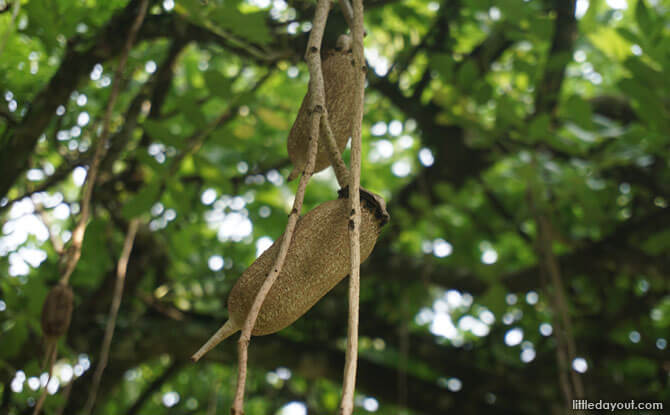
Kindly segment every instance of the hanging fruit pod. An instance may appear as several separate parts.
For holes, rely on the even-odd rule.
[[[73,290],[67,285],[58,282],[49,292],[44,302],[41,317],[41,324],[43,335],[47,340],[54,339],[58,339],[66,333],[70,325],[73,309]]]
[[[274,333],[290,325],[304,314],[350,272],[349,223],[349,210],[348,189],[339,191],[339,198],[319,205],[298,220],[284,265],[277,279],[265,298],[252,333],[257,336]],[[241,329],[260,288],[273,266],[282,240],[282,235],[243,273],[234,286],[228,298],[229,321],[192,357],[197,360],[222,340]],[[371,253],[383,226],[388,222],[389,218],[384,200],[379,196],[361,188],[361,208],[360,247],[361,262],[365,260]]]
[[[351,41],[348,35],[343,35],[338,39],[337,48],[326,53],[322,63],[326,107],[330,124],[337,146],[342,153],[351,135],[352,121],[354,114],[354,96],[356,89],[354,85],[356,77],[351,50]],[[288,179],[292,180],[299,176],[306,164],[311,124],[311,115],[309,106],[312,92],[308,91],[302,102],[297,116],[288,137],[287,144],[288,153],[294,167]],[[314,174],[328,167],[330,164],[325,139],[319,139],[318,150],[315,163]]]

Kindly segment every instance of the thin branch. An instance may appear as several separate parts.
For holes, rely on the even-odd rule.
[[[313,173],[315,165],[322,114],[325,108],[325,92],[320,52],[324,30],[330,7],[330,0],[319,0],[316,7],[312,30],[310,34],[305,58],[307,62],[310,74],[310,81],[309,90],[312,91],[310,106],[311,110],[311,125],[308,149],[308,159],[299,183],[294,202],[274,266],[260,288],[246,318],[238,344],[238,375],[236,393],[231,411],[231,415],[243,415],[243,409],[244,395],[247,371],[248,349],[252,331],[264,300],[281,271],[285,261],[291,241],[302,207],[306,186]]]
[[[0,403],[0,413],[5,414],[9,414],[9,407],[11,404],[13,393],[12,389],[5,384],[3,386],[2,396],[2,400]]]
[[[354,14],[353,9],[349,0],[339,0],[340,7],[346,21],[350,29],[353,31],[354,23]]]
[[[503,23],[501,26],[494,29],[487,39],[474,48],[463,60],[456,72],[458,72],[464,63],[470,61],[474,61],[481,74],[489,72],[492,63],[498,60],[506,50],[516,42],[505,35],[508,31],[506,26]]]
[[[26,191],[25,193],[8,201],[4,206],[0,207],[0,213],[10,208],[13,204],[37,193],[43,192],[67,178],[70,173],[78,166],[85,165],[88,159],[84,157],[73,162],[60,165],[55,172],[44,181],[39,184],[31,190]]]
[[[213,385],[210,395],[207,409],[206,414],[209,415],[216,415],[216,412],[218,400],[218,392],[222,385],[223,381],[222,377],[218,377],[217,381]]]
[[[556,19],[554,23],[554,31],[549,52],[542,77],[536,88],[535,97],[535,114],[545,113],[555,117],[557,109],[559,97],[565,74],[565,68],[572,58],[572,51],[577,34],[577,21],[575,16],[576,0],[554,0],[552,8],[556,14]]]
[[[528,204],[537,226],[536,250],[540,260],[540,270],[543,277],[548,276],[553,290],[553,294],[546,291],[552,302],[552,307],[557,315],[554,319],[555,332],[559,381],[566,402],[566,406],[569,410],[573,397],[581,400],[584,396],[583,384],[580,377],[570,366],[576,357],[576,348],[570,316],[568,302],[565,297],[564,286],[559,263],[553,249],[552,226],[546,216],[539,208],[539,199],[540,189],[533,189],[533,184],[530,184],[528,194]],[[537,167],[537,163],[534,158],[532,163]],[[549,285],[549,280],[544,283]]]
[[[576,357],[576,349],[570,317],[568,303],[565,296],[560,266],[552,247],[551,223],[539,210],[535,199],[536,193],[530,192],[530,203],[538,227],[537,248],[541,261],[540,268],[550,277],[554,292],[553,299],[555,311],[560,315],[560,323],[556,330],[557,348],[557,356],[559,368],[559,380],[562,386],[569,410],[573,394],[578,400],[584,397],[583,385],[578,373],[571,369],[570,365]],[[576,0],[567,1],[555,0],[553,7],[556,13],[556,20],[554,24],[554,33],[543,77],[538,85],[535,97],[535,107],[532,117],[545,113],[554,118],[557,108],[559,94],[561,90],[565,73],[565,68],[571,58],[571,52],[576,37],[577,25],[575,14]],[[571,385],[566,385],[566,370],[570,373]]]
[[[550,265],[551,260],[550,256],[553,256],[552,244],[547,234],[547,230],[545,226],[547,222],[540,213],[537,204],[537,199],[538,189],[533,189],[531,184],[527,193],[527,197],[528,205],[538,228],[538,232],[537,237],[534,242],[534,247],[540,259],[539,271],[542,287],[549,299],[552,310],[552,322],[554,329],[554,336],[556,343],[556,359],[557,365],[558,381],[565,403],[565,407],[569,409],[574,398],[573,390],[568,373],[570,371],[569,356],[566,344],[566,338],[563,324],[558,315],[562,309],[558,301],[558,295],[553,295],[549,290],[551,274],[552,268],[557,269],[558,265],[555,257],[553,257],[554,265]],[[555,292],[558,287],[554,286]]]
[[[184,320],[184,313],[178,309],[170,305],[160,301],[151,294],[141,291],[136,294],[143,303],[169,318],[175,320],[180,321]]]
[[[542,215],[537,216],[538,230],[538,237],[543,255],[546,268],[551,280],[553,286],[556,303],[561,320],[561,325],[565,335],[565,340],[569,362],[573,362],[576,357],[576,347],[573,332],[572,323],[569,314],[569,308],[568,303],[565,297],[564,286],[561,275],[561,271],[552,248],[552,241],[547,218]],[[583,385],[578,373],[574,370],[570,370],[571,376],[576,398],[580,399],[584,397]]]
[[[290,159],[286,158],[266,166],[258,166],[253,168],[247,172],[243,174],[237,175],[229,178],[229,181],[232,185],[235,190],[242,184],[248,184],[247,180],[251,177],[259,175],[266,176],[270,171],[275,170],[279,170],[284,168],[290,165]]]
[[[408,365],[409,361],[410,345],[409,322],[412,320],[409,307],[409,300],[408,296],[404,296],[401,303],[402,320],[401,320],[398,334],[399,340],[399,355],[397,371],[397,392],[398,396],[397,403],[400,408],[405,408],[407,405],[407,377]],[[407,413],[403,411],[402,414]]]
[[[49,367],[48,368],[48,375],[46,384],[43,389],[33,410],[33,415],[37,415],[40,413],[46,399],[48,391],[48,385],[52,377],[53,371],[53,366],[55,362],[57,355],[57,343],[54,341],[47,341],[47,346],[45,366]]]
[[[162,114],[163,107],[171,89],[172,82],[175,74],[175,65],[184,49],[188,44],[190,40],[180,37],[173,41],[168,50],[167,55],[155,73],[155,79],[151,80],[153,90],[151,100],[151,108],[148,115],[148,119],[159,120],[166,118]],[[145,133],[142,138],[141,143],[145,143]],[[198,101],[198,105],[204,104],[204,102]]]
[[[51,243],[53,248],[57,255],[62,255],[63,251],[63,243],[58,236],[54,234],[50,220],[44,207],[41,203],[35,203],[35,209],[44,225],[47,229],[49,237]]]
[[[530,235],[521,228],[514,217],[507,209],[502,202],[488,186],[484,182],[480,175],[477,179],[484,191],[484,193],[492,206],[514,229],[519,237],[521,237],[525,242],[530,243],[532,242]]]
[[[182,107],[174,106],[176,107],[170,110],[156,115],[154,118],[160,120],[166,120],[176,116],[183,113]],[[204,97],[197,99],[195,105],[200,106],[204,106],[208,102],[217,97],[219,95],[211,93]]]
[[[3,108],[0,108],[0,118],[2,118],[6,120],[7,124],[11,127],[18,125],[18,123],[7,109]]]
[[[356,77],[354,109],[352,132],[351,158],[350,165],[351,171],[349,189],[350,212],[349,220],[350,274],[348,295],[349,303],[347,341],[344,372],[342,399],[340,405],[340,415],[351,415],[353,411],[358,353],[358,340],[360,281],[360,230],[361,222],[360,199],[361,143],[362,129],[362,121],[364,110],[364,91],[367,68],[365,64],[363,38],[363,0],[354,0],[353,53],[356,69],[354,73]]]
[[[440,6],[440,10],[435,20],[434,28],[431,28],[426,36],[422,41],[422,49],[429,52],[446,52],[451,49],[454,42],[451,33],[451,19],[459,13],[460,1],[454,1],[452,2],[445,2]],[[420,80],[416,84],[411,98],[415,100],[420,98],[432,79],[432,70],[428,65],[425,69]]]
[[[348,169],[344,163],[339,149],[329,123],[327,111],[325,109],[321,122],[321,137],[325,137],[325,143],[329,158],[339,184],[341,188],[345,187],[348,183],[350,178]]]
[[[81,216],[72,234],[72,243],[68,249],[65,260],[64,271],[60,281],[66,285],[77,264],[81,255],[81,249],[90,211],[90,205],[91,197],[97,176],[99,166],[106,150],[107,140],[110,130],[111,118],[114,107],[120,91],[122,76],[129,54],[135,39],[145,17],[148,6],[148,0],[142,0],[138,13],[128,33],[126,42],[114,75],[113,83],[103,121],[103,127],[89,171],[86,180],[84,193],[82,197],[81,208]]]
[[[57,410],[55,414],[56,415],[62,415],[71,395],[72,387],[74,380],[71,380],[65,387],[63,393],[63,402]]]
[[[556,354],[558,366],[559,380],[566,403],[566,408],[570,408],[573,398],[583,399],[583,387],[578,374],[569,365],[575,358],[575,346],[566,301],[564,295],[563,286],[559,267],[551,247],[551,241],[547,229],[547,219],[541,215],[537,215],[536,220],[538,227],[538,236],[537,247],[542,261],[541,272],[545,277],[549,276],[553,290],[553,295],[547,291],[555,311],[553,319],[556,343]]]
[[[568,361],[569,361],[564,339],[564,333],[557,313],[552,313],[552,322],[554,329],[554,336],[556,343],[555,351],[557,364],[558,380],[561,391],[565,402],[566,408],[569,408],[573,399],[572,389],[568,375],[570,369]],[[550,300],[551,307],[556,310],[558,309],[555,296],[551,295],[548,290],[549,284],[546,267],[540,267],[540,275],[542,282],[542,288],[547,294]],[[536,250],[540,247],[536,245]]]
[[[122,298],[126,275],[127,267],[137,231],[139,223],[139,219],[133,219],[130,223],[119,260],[117,264],[117,272],[113,298],[110,307],[109,315],[106,327],[101,350],[100,359],[94,373],[89,395],[83,413],[86,415],[90,414],[96,399],[102,376],[108,361],[111,343]]]

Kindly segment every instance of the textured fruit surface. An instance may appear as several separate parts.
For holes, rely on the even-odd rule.
[[[41,323],[43,334],[46,338],[58,338],[67,332],[70,324],[73,308],[73,293],[70,287],[63,284],[56,284],[49,292],[43,305],[41,319]]]
[[[298,222],[283,269],[265,299],[252,334],[261,335],[273,333],[287,327],[305,313],[320,299],[349,273],[350,265],[348,226],[349,220],[348,210],[349,202],[345,197],[323,203],[305,215]],[[232,290],[228,300],[228,306],[230,319],[236,327],[241,327],[260,287],[274,263],[281,241],[281,237],[243,273]],[[365,260],[372,251],[385,220],[380,220],[379,209],[367,204],[362,203],[360,242],[361,250],[361,261]]]
[[[345,147],[351,134],[351,121],[354,114],[353,101],[355,90],[353,83],[355,79],[351,53],[346,51],[334,51],[328,52],[322,63],[322,70],[324,79],[325,99],[330,125],[338,147],[342,151]],[[288,136],[287,145],[288,153],[294,166],[294,171],[290,178],[295,178],[302,170],[306,162],[308,144],[310,132],[310,110],[309,105],[311,97],[309,90],[303,100],[296,119]],[[318,151],[316,159],[314,173],[318,172],[328,167],[330,163],[325,143],[319,139]]]

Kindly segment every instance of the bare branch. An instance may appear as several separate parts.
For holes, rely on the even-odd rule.
[[[118,259],[115,287],[104,336],[99,361],[93,376],[92,384],[89,393],[88,399],[83,412],[86,415],[90,414],[95,402],[101,379],[109,358],[109,353],[119,310],[122,299],[127,267],[137,231],[139,223],[139,219],[133,219],[130,223],[119,260]]]
[[[354,13],[351,4],[349,0],[339,0],[340,7],[347,23],[350,29],[353,30],[354,24]]]
[[[8,110],[4,108],[0,108],[0,118],[2,118],[6,120],[7,124],[11,127],[15,127],[18,123],[13,116]]]
[[[321,137],[325,137],[325,143],[329,158],[337,179],[339,185],[343,188],[349,183],[349,172],[343,160],[335,139],[333,132],[332,132],[328,118],[327,111],[324,110],[321,122]]]
[[[50,220],[44,207],[41,203],[35,203],[35,209],[44,225],[47,229],[50,240],[53,248],[57,255],[62,255],[63,251],[63,243],[58,236],[53,233],[53,229]]]
[[[451,33],[451,27],[452,19],[458,16],[460,5],[458,1],[445,1],[441,6],[433,26],[422,40],[420,44],[415,50],[424,49],[429,52],[437,52],[450,50],[453,40]],[[430,67],[426,67],[421,78],[414,88],[412,99],[419,99],[432,78],[431,74],[432,70]],[[413,58],[416,52],[410,55]]]
[[[354,0],[354,10],[352,47],[355,65],[356,87],[355,100],[352,104],[355,110],[352,122],[351,169],[349,189],[350,212],[349,221],[350,272],[348,300],[349,299],[347,341],[340,415],[351,415],[353,410],[358,354],[358,335],[360,291],[360,230],[361,222],[360,199],[361,144],[362,128],[362,121],[364,110],[364,91],[367,68],[365,64],[363,39],[364,35],[363,22],[363,0]]]
[[[572,50],[577,32],[577,22],[575,15],[576,0],[554,0],[553,8],[556,13],[556,19],[554,25],[554,31],[544,73],[542,78],[536,88],[535,101],[535,113],[538,114],[546,113],[552,115],[555,113],[565,73],[565,68],[572,58]]]
[[[86,164],[87,160],[85,157],[74,162],[64,164],[58,167],[54,174],[50,176],[44,181],[32,189],[17,197],[8,201],[4,206],[0,207],[0,213],[10,208],[15,203],[25,198],[44,191],[59,183],[66,178],[73,171],[75,167]]]

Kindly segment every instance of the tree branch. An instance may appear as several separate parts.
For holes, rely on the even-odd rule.
[[[10,128],[14,127],[18,125],[18,123],[12,114],[8,109],[4,108],[0,108],[0,118],[2,118],[6,120],[7,124]]]
[[[365,62],[363,41],[364,33],[364,11],[363,0],[353,0],[352,50],[355,68],[354,74],[356,78],[354,86],[355,90],[353,106],[354,110],[352,122],[352,139],[350,160],[349,191],[349,241],[350,265],[348,299],[349,303],[348,314],[347,339],[340,411],[340,415],[351,415],[353,411],[358,359],[358,335],[360,291],[360,237],[361,215],[360,195],[362,122],[364,111],[364,98],[367,67]]]
[[[320,137],[324,137],[327,150],[331,165],[335,173],[338,183],[341,188],[345,187],[349,182],[349,171],[345,165],[338,147],[328,119],[328,113],[324,110],[321,122],[321,133]]]
[[[99,362],[95,370],[87,402],[82,413],[86,415],[91,413],[96,400],[98,390],[103,373],[108,362],[110,349],[119,310],[121,303],[126,275],[127,267],[139,223],[139,219],[133,219],[130,223],[119,260],[117,266],[116,283],[114,288],[114,292],[103,339]]]
[[[554,26],[554,31],[543,77],[536,88],[535,103],[535,114],[547,113],[553,116],[556,110],[560,92],[565,73],[565,68],[572,59],[572,50],[577,32],[577,22],[575,16],[576,0],[553,0],[553,9],[556,14]]]
[[[452,19],[456,18],[460,9],[460,1],[446,1],[441,4],[439,11],[432,28],[428,32],[417,48],[423,49],[427,52],[445,52],[451,49],[453,41],[451,34],[451,29]],[[412,99],[416,100],[420,98],[431,79],[431,68],[427,67],[418,83],[415,85]]]
[[[597,241],[581,246],[573,246],[574,250],[557,258],[559,265],[564,272],[567,281],[580,273],[591,272],[594,278],[603,278],[602,284],[607,284],[609,276],[601,271],[616,268],[630,268],[644,271],[654,267],[670,274],[670,263],[665,256],[635,255],[631,247],[637,248],[639,243],[660,230],[670,226],[670,209],[657,209],[646,216],[635,220],[630,220],[614,228],[608,235]],[[375,249],[376,255],[371,256],[363,266],[365,273],[383,275],[388,278],[396,278],[403,279],[420,274],[424,268],[424,261],[406,257],[392,250],[388,238],[381,239]],[[427,273],[426,278],[436,285],[468,292],[474,295],[483,294],[489,286],[487,280],[479,277],[470,270],[441,266],[436,264]],[[537,264],[529,267],[500,276],[499,280],[509,292],[524,292],[540,289],[539,270]]]

